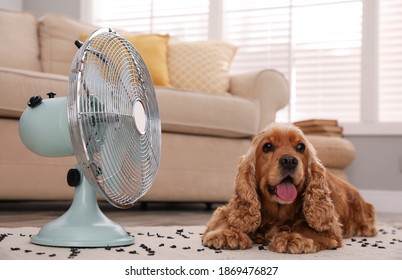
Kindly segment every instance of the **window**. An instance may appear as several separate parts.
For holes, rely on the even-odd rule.
[[[379,30],[379,121],[386,122],[393,122],[397,121],[402,122],[402,1],[380,1]]]
[[[292,95],[290,106],[279,114],[276,118],[292,121],[309,118],[336,118],[342,121],[356,122],[360,120],[359,108],[361,37],[362,16],[361,1],[318,1],[256,1],[226,1],[225,6],[226,40],[241,46],[235,59],[232,71],[253,70],[264,68],[275,68],[285,74],[291,83]]]
[[[173,37],[185,40],[193,40],[218,39],[228,41],[240,47],[231,68],[233,73],[254,71],[265,68],[274,68],[285,74],[291,86],[291,100],[289,106],[277,114],[277,119],[283,121],[293,121],[309,118],[335,118],[344,123],[402,123],[402,51],[402,16],[402,1],[372,0],[272,0],[268,1],[254,0],[202,0],[184,1],[144,0],[140,1],[130,0],[96,1],[96,9],[93,16],[95,24],[141,32],[169,33]]]
[[[204,40],[208,38],[208,28],[209,0],[194,0],[190,1],[172,0],[143,0],[139,1],[127,0],[98,0],[94,6],[93,24],[103,26],[112,27],[116,29],[131,31],[141,33],[159,33],[170,34],[171,36],[186,40]]]

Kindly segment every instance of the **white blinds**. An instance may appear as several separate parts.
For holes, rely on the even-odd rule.
[[[97,0],[95,4],[94,19],[94,23],[99,26],[104,26],[136,32],[143,33],[158,33],[169,34],[180,39],[191,40],[203,40],[207,38],[208,34],[208,24],[209,0],[193,0],[189,1],[173,0],[143,0],[139,1],[127,0]]]
[[[154,30],[160,33],[168,33],[176,37],[188,40],[202,40],[207,38],[208,34],[208,0],[193,0],[189,1],[171,0],[168,1],[164,0],[152,0],[154,13],[153,18],[153,30]]]
[[[239,48],[232,66],[233,73],[252,71],[269,67],[280,71],[288,76],[289,69],[289,65],[290,14],[288,6],[286,4],[290,1],[280,1],[282,5],[276,1],[267,1],[254,0],[250,1],[225,1],[224,10],[224,40],[231,42],[240,47]]]
[[[291,82],[292,94],[290,109],[290,120],[295,120],[309,118],[334,118],[344,121],[359,121],[360,68],[362,12],[361,1],[225,1],[225,7],[226,39],[241,46],[233,64],[233,72],[249,71],[264,68],[274,68],[284,73]],[[288,118],[288,107],[276,118]]]
[[[152,0],[133,1],[127,0],[94,0],[93,5],[94,9],[92,17],[95,25],[100,26],[111,27],[117,29],[139,32],[152,32]]]
[[[402,122],[402,1],[380,1],[379,34],[379,120],[385,122]]]
[[[310,118],[335,118],[343,122],[359,122],[366,119],[384,122],[402,122],[402,1],[380,0],[195,0],[188,1],[181,0],[97,0],[94,4],[95,9],[94,14],[95,24],[138,32],[168,33],[173,37],[185,40],[221,39],[233,43],[239,47],[231,71],[237,73],[259,70],[265,68],[274,68],[285,74],[291,86],[291,100],[289,106],[277,114],[277,119],[281,121],[293,121]],[[370,34],[371,30],[365,29],[363,18],[363,5],[371,5],[379,1],[378,15],[379,29],[378,39],[378,69],[373,69],[378,81],[378,88],[369,93],[364,88],[363,62],[371,59],[375,54],[366,55],[363,51],[366,40],[362,39],[362,34]],[[371,105],[379,108],[368,112],[374,116],[367,118],[366,114]],[[367,97],[373,99],[367,107]]]
[[[311,118],[333,118],[346,122],[354,122],[359,120],[360,105],[359,101],[360,89],[360,71],[362,8],[361,1],[355,1],[345,2],[340,3],[320,4],[293,7],[292,16],[292,46],[293,60],[292,67],[294,68],[295,108],[292,108],[292,120]]]
[[[275,69],[283,73],[290,82],[292,79],[292,67],[291,63],[292,59],[291,46],[291,11],[289,8],[290,1],[285,0],[275,1],[269,1],[251,0],[249,1],[224,1],[224,40],[233,43],[239,47],[231,68],[231,73],[239,73],[251,71],[256,71],[267,68]],[[290,118],[289,109],[294,109],[293,103],[295,99],[292,97],[291,102],[292,106],[287,106],[278,113],[276,117],[278,121],[288,121]]]

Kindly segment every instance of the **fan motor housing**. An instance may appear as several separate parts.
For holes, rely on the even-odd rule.
[[[33,107],[28,107],[23,113],[19,122],[19,131],[20,137],[24,145],[32,152],[42,156],[51,157],[57,157],[70,156],[74,155],[68,128],[67,103],[67,97],[59,97],[57,98],[45,99],[39,104]]]

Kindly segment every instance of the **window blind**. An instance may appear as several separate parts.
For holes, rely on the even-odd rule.
[[[232,43],[239,47],[231,67],[231,71],[233,74],[256,71],[267,68],[277,70],[284,74],[286,78],[290,81],[292,77],[291,72],[291,46],[290,42],[291,36],[291,11],[289,7],[290,1],[283,0],[279,1],[267,1],[251,0],[249,1],[224,1],[223,9],[224,23],[224,40]],[[291,106],[287,106],[278,112],[276,117],[278,121],[286,121],[290,119],[289,109],[295,107]],[[293,102],[293,97],[290,102]]]
[[[152,0],[133,1],[127,0],[116,0],[112,1],[108,0],[98,0],[93,4],[94,9],[92,17],[95,25],[114,28],[117,30],[124,30],[137,32],[141,33],[152,32]]]
[[[379,34],[379,89],[379,120],[383,122],[402,122],[402,1],[380,1]]]
[[[233,72],[251,71],[266,68],[274,68],[285,74],[291,83],[292,97],[290,106],[278,114],[277,119],[293,121],[308,118],[335,118],[342,121],[359,121],[360,67],[362,12],[362,1],[310,1],[300,0],[295,1],[225,1],[225,28],[226,40],[240,46],[232,68]]]
[[[359,100],[360,90],[361,29],[362,25],[362,1],[343,2],[326,4],[301,5],[292,7],[292,45],[293,61],[292,66],[295,70],[294,86],[295,106],[292,110],[292,120],[315,118],[322,118],[337,119],[344,122],[355,122],[360,120],[360,104]]]
[[[171,36],[186,40],[203,40],[207,39],[208,33],[208,24],[209,0],[194,0],[190,1],[172,0],[146,0],[142,1],[122,0],[97,0],[94,13],[94,23],[99,26],[103,26],[112,27],[118,30],[124,30],[141,33],[153,33],[170,34]]]
[[[290,11],[288,5],[289,1],[265,1],[254,0],[250,1],[225,1],[224,6],[224,40],[231,42],[239,47],[232,65],[232,73],[238,73],[259,70],[267,67],[276,69],[289,76],[290,26]]]
[[[266,68],[276,69],[284,74],[290,83],[291,97],[289,105],[277,114],[277,121],[294,121],[310,118],[335,118],[345,123],[350,122],[358,123],[368,118],[361,116],[361,111],[366,108],[367,97],[376,99],[370,103],[379,110],[368,111],[373,117],[367,119],[383,122],[402,122],[402,50],[402,1],[378,0],[271,0],[267,1],[255,0],[173,0],[169,1],[163,0],[97,0],[93,16],[94,24],[143,33],[167,33],[180,40],[204,40],[209,38],[225,40],[239,46],[231,70],[233,74],[260,70]],[[378,20],[378,69],[374,69],[374,74],[378,79],[378,89],[369,94],[363,89],[362,74],[363,62],[371,59],[374,54],[368,55],[363,51],[365,42],[362,34],[371,34],[364,24],[363,5],[371,5],[378,2],[380,7],[377,12]],[[211,23],[218,26],[211,28]]]

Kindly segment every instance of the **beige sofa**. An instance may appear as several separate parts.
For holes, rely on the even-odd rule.
[[[152,67],[150,71],[156,85],[156,89],[162,124],[162,150],[160,167],[155,183],[141,201],[172,201],[221,202],[230,199],[239,158],[249,147],[251,138],[261,129],[274,120],[277,111],[288,103],[289,97],[288,83],[281,73],[274,70],[262,70],[257,72],[238,75],[229,75],[230,62],[235,54],[235,47],[221,42],[201,42],[189,43],[171,40],[166,36],[146,38],[145,49],[142,41],[135,45],[141,53],[141,46]],[[18,119],[27,106],[28,99],[35,94],[45,98],[49,91],[56,92],[58,97],[66,95],[70,64],[76,52],[73,42],[90,33],[97,28],[57,15],[49,14],[40,19],[29,13],[0,10],[0,91],[0,200],[70,200],[74,192],[66,183],[66,172],[76,164],[76,157],[46,158],[33,154],[22,144],[18,132]],[[354,159],[354,148],[349,142],[341,138],[310,136],[323,163],[338,175],[346,177],[344,170]],[[129,38],[134,34],[125,33]]]
[[[165,86],[156,85],[156,89],[162,124],[162,151],[160,167],[155,183],[141,201],[184,201],[217,202],[226,201],[230,196],[239,158],[248,148],[252,137],[263,127],[274,120],[276,111],[288,103],[289,93],[287,82],[281,74],[274,70],[262,70],[258,72],[232,76],[228,72],[231,60],[235,52],[235,48],[228,44],[216,42],[205,42],[191,43],[169,40],[166,52],[166,62],[171,85]],[[69,67],[76,50],[73,42],[97,28],[58,15],[50,14],[40,19],[29,13],[0,10],[0,36],[3,40],[0,49],[0,200],[67,200],[72,198],[73,191],[66,183],[66,172],[76,164],[76,157],[54,158],[41,157],[30,152],[21,142],[18,132],[18,120],[31,96],[40,95],[46,99],[46,93],[53,91],[59,96],[66,95]],[[217,80],[210,90],[206,87],[213,78]],[[210,65],[201,65],[211,58]],[[181,80],[183,75],[194,75]],[[187,66],[184,71],[179,67]],[[201,57],[205,53],[209,57]]]

